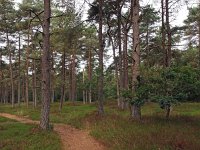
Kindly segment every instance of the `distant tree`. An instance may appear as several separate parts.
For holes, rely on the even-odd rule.
[[[189,8],[189,13],[187,18],[184,22],[186,26],[185,33],[185,34],[187,37],[188,42],[189,42],[188,46],[190,47],[194,47],[195,46],[199,48],[199,55],[198,53],[199,59],[199,66],[200,64],[200,50],[199,46],[200,40],[200,16],[199,18],[200,14],[200,4],[199,6],[191,8]]]
[[[9,66],[10,79],[11,91],[11,99],[12,107],[14,107],[15,99],[14,79],[13,70],[13,55],[14,47],[12,45],[12,37],[15,31],[15,14],[14,3],[10,0],[2,0],[0,6],[1,11],[0,12],[1,19],[0,20],[0,32],[3,33],[3,37],[6,42],[6,49],[8,54]]]
[[[153,64],[151,63],[153,58],[152,59],[152,54],[153,54],[157,46],[161,45],[157,43],[156,43],[155,39],[158,34],[158,23],[160,18],[158,14],[159,13],[155,11],[155,8],[154,8],[149,5],[143,7],[141,13],[140,18],[140,28],[141,46],[141,59],[145,61],[145,65],[147,65],[147,67],[151,67]],[[154,45],[154,47],[151,46]]]

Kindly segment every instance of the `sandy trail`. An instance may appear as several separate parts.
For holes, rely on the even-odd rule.
[[[105,150],[106,148],[101,144],[89,135],[89,133],[85,131],[74,128],[72,126],[63,124],[54,124],[54,131],[56,131],[59,135],[61,139],[63,150]],[[34,121],[30,119],[19,116],[6,113],[0,113],[0,116],[15,120],[22,123],[31,124],[39,124],[39,121]]]

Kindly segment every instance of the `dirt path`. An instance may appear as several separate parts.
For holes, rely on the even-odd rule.
[[[106,148],[89,135],[89,133],[85,131],[77,129],[74,128],[68,125],[62,124],[54,124],[54,130],[58,133],[60,137],[62,142],[63,150],[105,150]],[[27,118],[22,117],[5,113],[0,113],[0,116],[4,117],[18,121],[22,123],[35,124],[39,124],[39,121],[34,121]]]

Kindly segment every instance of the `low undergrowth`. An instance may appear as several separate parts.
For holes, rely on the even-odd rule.
[[[59,137],[56,133],[48,131],[42,131],[38,129],[35,125],[30,125],[24,124],[8,119],[1,117],[0,118],[0,149],[3,150],[40,150],[38,149],[47,150],[57,150],[61,149],[61,144],[59,138]]]
[[[128,110],[119,110],[116,105],[116,102],[106,103],[105,110],[105,115],[100,117],[96,111],[96,107],[94,104],[88,105],[90,104],[85,105],[78,103],[80,104],[73,105],[66,102],[61,113],[58,109],[59,104],[57,103],[53,104],[51,108],[51,121],[59,123],[66,123],[78,128],[86,128],[91,131],[90,134],[97,139],[106,145],[109,149],[118,150],[155,150],[159,149],[163,150],[186,149],[198,150],[200,147],[200,103],[184,103],[175,107],[172,112],[169,120],[165,120],[165,113],[157,104],[153,103],[148,103],[143,106],[142,111],[142,120],[139,122],[131,119]],[[38,120],[40,115],[40,108],[36,109],[31,108],[27,109],[26,107],[16,108],[12,109],[10,106],[6,105],[7,106],[0,106],[0,112],[6,112],[14,114],[26,116],[34,119]]]

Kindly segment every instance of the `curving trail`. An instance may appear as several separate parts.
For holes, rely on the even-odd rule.
[[[106,148],[93,138],[90,136],[88,132],[71,127],[73,126],[62,124],[54,124],[54,131],[56,131],[59,135],[61,139],[63,150],[105,150]],[[15,120],[22,123],[31,124],[39,124],[39,121],[34,121],[30,119],[19,116],[6,113],[0,113],[0,116]]]

